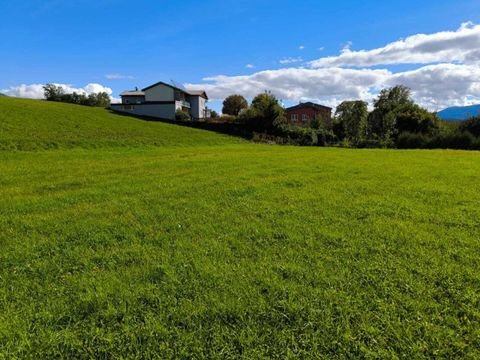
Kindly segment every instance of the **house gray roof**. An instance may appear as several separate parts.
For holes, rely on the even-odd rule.
[[[145,92],[136,90],[128,90],[130,91],[125,91],[120,94],[120,96],[144,96],[145,94]]]
[[[159,85],[164,85],[166,86],[182,92],[188,95],[195,96],[199,96],[203,97],[208,100],[208,96],[204,90],[190,90],[182,89],[173,85],[160,81],[145,88],[141,91],[146,91],[150,89]]]
[[[203,90],[186,90],[186,93],[193,96],[199,96],[203,97],[208,100],[208,97],[205,91]]]

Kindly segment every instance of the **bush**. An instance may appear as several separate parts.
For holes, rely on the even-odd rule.
[[[474,117],[461,123],[459,127],[461,131],[468,132],[477,137],[480,137],[480,116],[478,117]]]
[[[453,133],[441,134],[433,136],[426,142],[425,147],[429,149],[441,149],[476,150],[480,150],[480,138],[477,138],[468,132],[455,132]]]
[[[190,121],[191,119],[190,115],[186,112],[181,110],[177,110],[175,114],[175,117],[176,121]]]
[[[398,137],[396,143],[397,148],[402,149],[418,149],[425,148],[428,142],[428,139],[423,135],[418,133],[402,132]]]
[[[476,140],[474,136],[471,133],[467,132],[460,132],[462,133],[457,133],[450,137],[449,142],[449,146],[447,147],[454,149],[472,149],[473,145]]]
[[[309,127],[299,127],[288,123],[284,121],[278,121],[272,133],[276,136],[284,138],[286,143],[291,144],[309,146],[325,146],[333,144],[337,142],[337,139],[332,130],[320,129]]]
[[[232,123],[236,122],[237,120],[238,119],[234,116],[228,115],[223,115],[217,119],[219,122]]]

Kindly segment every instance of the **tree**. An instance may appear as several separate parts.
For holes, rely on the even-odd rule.
[[[226,98],[223,103],[223,108],[222,110],[223,114],[231,115],[236,116],[244,109],[248,108],[248,103],[246,99],[242,96],[240,95],[231,95]]]
[[[286,124],[285,110],[280,104],[277,98],[270,92],[266,92],[256,96],[253,100],[251,106],[240,114],[241,119],[251,124],[255,130],[269,132]]]
[[[374,103],[374,109],[370,114],[368,120],[369,136],[377,137],[384,141],[391,141],[399,134],[397,121],[398,121],[400,113],[405,113],[404,109],[409,109],[407,113],[414,108],[415,104],[411,98],[411,90],[407,87],[400,85],[394,87],[382,90],[379,96]],[[418,111],[421,107],[417,107],[414,111]]]
[[[210,117],[213,118],[218,118],[219,116],[219,115],[215,110],[211,110],[210,113]]]
[[[63,88],[59,86],[57,86],[53,84],[45,84],[47,85],[43,86],[44,91],[44,95],[47,101],[61,101],[62,97],[64,94]]]
[[[393,112],[396,118],[395,122],[396,132],[398,134],[405,132],[428,135],[433,135],[439,130],[439,121],[435,114],[432,113],[412,102],[397,107]]]
[[[374,101],[374,110],[369,116],[368,122],[369,124],[369,131],[371,135],[377,135],[380,139],[389,141],[395,134],[396,117],[394,111],[400,106],[413,103],[410,97],[411,93],[410,89],[404,86],[395,86],[395,87],[381,90],[379,97]]]
[[[342,126],[344,138],[345,138],[354,144],[358,144],[366,138],[367,123],[368,117],[368,104],[363,101],[344,101],[337,107],[335,115],[336,122]]]
[[[111,102],[110,96],[105,92],[99,92],[101,93],[97,93],[97,99],[96,106],[101,107],[109,107]]]

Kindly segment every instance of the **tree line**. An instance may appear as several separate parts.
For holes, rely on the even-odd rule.
[[[387,89],[383,89],[373,103],[373,109],[369,111],[367,103],[361,100],[345,101],[338,106],[333,118],[317,117],[304,127],[295,126],[287,120],[285,110],[278,99],[272,93],[267,92],[257,95],[250,104],[242,95],[231,95],[224,100],[222,113],[229,116],[229,120],[248,127],[263,139],[271,139],[276,142],[304,145],[338,145],[348,147],[443,148],[466,149],[480,149],[480,117],[459,123],[444,122],[433,113],[416,104],[412,98],[410,89],[404,86],[395,86]]]
[[[61,102],[87,106],[98,107],[106,107],[110,106],[110,99],[109,95],[105,92],[93,93],[88,95],[76,93],[77,92],[69,93],[65,93],[64,89],[60,86],[53,84],[48,84],[43,87],[45,99],[49,101]]]

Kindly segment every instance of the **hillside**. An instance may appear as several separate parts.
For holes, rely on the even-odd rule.
[[[28,148],[40,151],[0,151],[0,359],[261,359],[454,358],[479,359],[480,209],[480,156],[479,152],[323,148],[261,145],[175,125],[146,122],[97,109],[37,101],[0,99],[0,141],[13,149]],[[41,151],[52,144],[59,150]]]
[[[440,118],[444,120],[457,121],[461,121],[466,120],[472,117],[479,116],[480,114],[480,103],[479,105],[475,105],[463,107],[453,107],[445,109],[437,113]]]
[[[242,142],[238,139],[206,131],[157,122],[151,122],[112,113],[106,109],[60,103],[5,97],[0,97],[0,149],[20,149],[25,150],[55,148],[70,148],[74,147],[93,148],[116,146],[182,146],[217,145]]]

